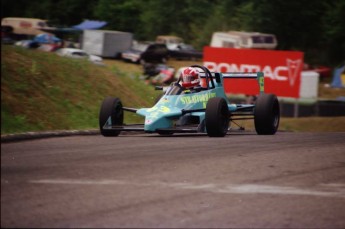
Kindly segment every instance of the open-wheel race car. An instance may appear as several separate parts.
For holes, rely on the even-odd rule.
[[[157,133],[161,135],[170,135],[176,133],[206,133],[211,137],[224,137],[231,128],[231,123],[236,120],[249,119],[254,119],[256,134],[263,135],[271,135],[275,134],[279,126],[280,114],[279,103],[276,95],[264,93],[264,75],[262,72],[252,73],[231,73],[211,72],[206,67],[198,65],[190,66],[201,70],[199,75],[204,83],[204,87],[199,87],[192,90],[187,90],[180,85],[181,78],[167,87],[158,87],[158,89],[164,89],[164,94],[152,108],[134,108],[124,107],[119,98],[109,97],[105,98],[101,106],[99,117],[99,123],[100,131],[103,136],[117,136],[123,131],[142,131],[148,133]],[[223,78],[250,78],[257,79],[260,93],[257,98],[254,104],[236,104],[230,103],[224,91],[223,82]],[[124,124],[124,111],[132,112],[145,117],[144,124]]]

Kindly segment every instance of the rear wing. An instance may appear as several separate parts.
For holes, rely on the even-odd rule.
[[[264,76],[263,72],[255,72],[251,73],[245,72],[229,72],[225,73],[213,72],[211,74],[213,79],[215,79],[219,84],[221,81],[220,77],[221,78],[241,79],[257,79],[259,85],[259,89],[260,93],[264,93]],[[200,77],[202,78],[206,78],[206,74],[204,72],[200,72]]]

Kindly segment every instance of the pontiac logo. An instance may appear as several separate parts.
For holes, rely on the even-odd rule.
[[[300,68],[301,64],[302,61],[300,59],[296,60],[287,59],[287,61],[288,73],[290,86],[293,86],[297,77],[299,68]]]
[[[289,59],[286,59],[286,64],[278,65],[279,66],[264,65],[264,66],[252,64],[248,64],[242,63],[244,64],[228,63],[223,63],[209,62],[205,61],[204,64],[210,71],[227,72],[263,72],[265,78],[268,78],[272,80],[281,81],[288,81],[290,86],[293,87],[295,84],[299,74],[302,62],[302,59],[293,60]]]

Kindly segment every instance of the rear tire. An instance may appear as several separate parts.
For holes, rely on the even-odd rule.
[[[224,98],[219,97],[215,97],[210,99],[209,100],[206,107],[205,120],[206,129],[208,136],[213,137],[224,137],[226,134],[228,130],[229,126],[229,110],[227,104],[227,103]]]
[[[107,137],[110,136],[117,136],[119,135],[121,131],[117,130],[105,129],[103,129],[103,127],[106,123],[108,120],[110,116],[111,118],[111,125],[123,125],[123,119],[124,117],[122,108],[122,104],[119,98],[108,97],[104,99],[102,104],[101,107],[99,115],[99,125],[100,131],[102,135]]]
[[[254,119],[255,127],[257,134],[262,135],[271,135],[275,134],[278,129],[279,125],[280,117],[280,112],[279,103],[277,98],[276,95],[272,94],[263,94],[259,95],[255,103],[254,114]]]

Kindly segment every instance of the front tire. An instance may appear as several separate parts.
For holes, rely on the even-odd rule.
[[[213,137],[224,137],[226,134],[228,130],[229,126],[229,110],[227,104],[227,103],[224,98],[218,97],[214,97],[216,98],[211,98],[208,102],[206,107],[205,120],[206,129],[208,136]]]
[[[105,98],[101,106],[100,112],[99,115],[99,125],[100,131],[102,135],[107,137],[112,136],[117,136],[119,135],[121,131],[117,130],[105,129],[103,129],[103,127],[107,122],[111,122],[109,124],[113,126],[116,125],[123,125],[123,121],[124,117],[123,113],[122,104],[119,98],[118,98],[109,97]]]
[[[280,117],[280,112],[279,103],[277,98],[276,95],[272,94],[263,94],[259,95],[255,103],[254,114],[254,119],[255,127],[257,134],[262,135],[271,135],[275,134],[278,129],[279,125]]]

